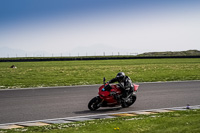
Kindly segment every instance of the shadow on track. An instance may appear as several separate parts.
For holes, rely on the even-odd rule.
[[[91,115],[91,113],[96,114],[103,113],[107,113],[120,110],[121,109],[123,108],[121,107],[115,107],[111,108],[103,108],[93,111],[88,110],[90,109],[82,111],[77,111],[73,113],[78,114],[86,114],[90,113]]]

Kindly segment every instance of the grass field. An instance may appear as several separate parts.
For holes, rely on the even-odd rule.
[[[188,110],[186,111],[180,111],[167,113],[163,113],[148,115],[143,115],[128,117],[120,117],[111,119],[99,120],[88,121],[82,122],[78,122],[66,124],[62,124],[52,125],[41,127],[27,127],[20,129],[4,130],[0,130],[3,133],[4,131],[7,133],[19,132],[19,133],[23,132],[32,133],[42,132],[55,133],[196,133],[200,132],[200,110]]]
[[[134,82],[146,82],[161,81],[194,80],[200,80],[200,58],[187,58],[183,59],[140,59],[118,60],[110,60],[76,61],[66,61],[32,62],[0,62],[0,89],[9,88],[19,88],[36,87],[59,86],[81,85],[96,84],[101,84],[104,76],[108,80],[116,76],[117,73],[121,71],[125,72]],[[10,68],[12,64],[18,67],[15,69]]]

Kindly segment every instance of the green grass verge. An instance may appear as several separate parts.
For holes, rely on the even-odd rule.
[[[157,81],[192,80],[200,80],[200,58],[187,58],[183,59],[140,59],[118,60],[104,60],[82,61],[60,61],[38,62],[0,62],[0,89],[9,88],[19,88],[36,87],[59,86],[81,85],[98,84],[102,84],[102,80],[104,76],[108,80],[116,76],[117,73],[121,71],[125,72],[134,82],[152,82]],[[8,68],[12,65],[17,66],[17,69]]]
[[[61,133],[104,133],[102,132],[109,133],[117,133],[115,132],[122,133],[161,133],[159,132],[166,133],[195,133],[200,132],[200,110],[188,110],[186,111],[181,111],[166,113],[162,113],[150,115],[141,115],[133,117],[120,117],[111,119],[99,120],[94,120],[90,121],[80,122],[65,124],[60,124],[52,125],[41,127],[27,127],[20,129],[4,130],[0,130],[0,132],[4,132],[5,130],[7,133],[20,132],[18,133],[25,132],[38,133],[36,132]]]

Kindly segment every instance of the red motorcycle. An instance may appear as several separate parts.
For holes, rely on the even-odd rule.
[[[133,84],[134,86],[133,92],[130,92],[127,97],[128,98],[121,98],[122,96],[122,92],[120,88],[120,84],[113,84],[111,85],[107,83],[106,85],[105,82],[105,77],[104,79],[104,85],[103,85],[99,87],[99,91],[98,93],[99,95],[90,100],[90,102],[88,104],[88,108],[92,111],[96,110],[101,107],[111,107],[120,106],[120,105],[124,108],[131,106],[136,100],[136,93],[138,89],[139,85]]]

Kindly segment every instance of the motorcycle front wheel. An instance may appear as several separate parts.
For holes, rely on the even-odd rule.
[[[100,105],[101,99],[98,95],[97,97],[94,97],[93,100],[92,98],[88,104],[88,108],[92,111],[94,111],[98,109],[99,107],[100,109],[99,103]]]

